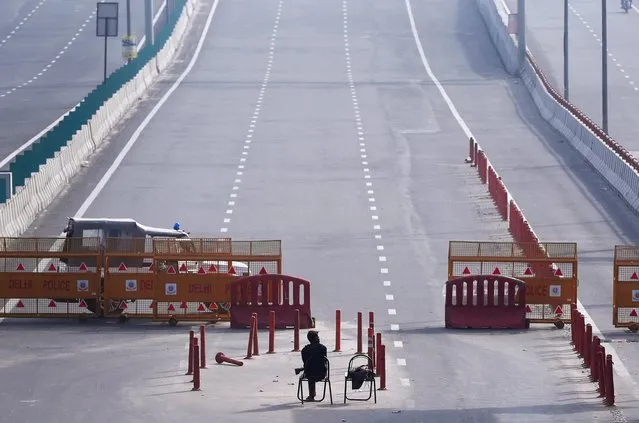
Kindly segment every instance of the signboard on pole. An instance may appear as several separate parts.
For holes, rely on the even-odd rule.
[[[119,2],[106,2],[102,3],[98,2],[97,7],[96,32],[96,36],[100,37],[104,37],[104,81],[107,77],[107,39],[110,37],[118,37],[118,10]]]

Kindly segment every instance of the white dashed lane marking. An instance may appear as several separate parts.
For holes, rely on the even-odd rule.
[[[227,202],[226,216],[233,215],[234,209],[242,181],[240,177],[244,175],[245,166],[251,147],[252,140],[261,110],[264,97],[270,78],[273,63],[276,40],[281,17],[282,8],[285,0],[280,0],[278,5],[277,12],[269,45],[268,60],[266,69],[262,83],[246,136],[245,135],[243,150],[240,158],[240,162],[237,168],[236,177],[233,182],[232,192],[229,197],[232,199]],[[221,233],[227,233],[231,222],[231,217],[226,217],[223,221],[224,225],[220,230]]]
[[[373,182],[370,181],[372,172],[371,165],[367,158],[366,139],[365,132],[360,112],[357,91],[352,70],[352,66],[350,50],[348,24],[348,0],[343,0],[343,12],[344,44],[345,62],[351,97],[356,127],[357,138],[359,143],[359,150],[366,193],[369,204],[369,210],[371,213],[371,220],[378,223],[381,219],[377,211],[377,206],[371,203],[378,203],[373,186]],[[389,269],[386,264],[388,260],[386,255],[378,255],[378,263],[384,263],[384,267],[380,267],[380,274],[385,275],[389,274]],[[378,241],[382,239],[380,224],[376,223],[373,225],[374,239]],[[396,316],[398,311],[394,308],[389,308],[387,311],[389,316]],[[397,364],[400,366],[406,366],[406,358],[397,358]],[[401,386],[410,386],[409,379],[402,378],[400,381]],[[377,252],[385,251],[384,245],[377,242],[376,247]],[[394,295],[386,293],[384,298],[388,301],[394,301]],[[403,348],[403,341],[394,341],[395,348]],[[391,280],[383,280],[383,286],[387,288],[391,286]],[[399,331],[399,324],[391,324],[391,331]]]
[[[602,41],[599,36],[590,25],[577,11],[572,5],[568,5],[570,9],[573,13],[591,33],[599,44],[601,46],[603,45]],[[625,71],[622,66],[610,51],[608,51],[608,55],[613,63],[617,66],[618,70],[623,74],[625,79],[628,80],[629,84],[632,85],[635,91],[639,91],[639,87],[636,87],[634,82],[631,78]]]
[[[73,44],[73,43],[80,35],[84,30],[87,24],[83,24],[76,32],[71,40],[67,42],[65,46],[61,49],[54,59],[53,59],[35,76],[31,77],[26,81],[7,91],[3,94],[0,94],[0,98],[6,97],[8,95],[16,91],[17,89],[25,87],[35,81],[51,68],[67,51],[69,46]],[[94,10],[85,22],[90,22],[95,16],[97,10]],[[0,47],[5,43],[4,39],[3,42],[0,42]],[[48,0],[41,0],[40,4],[45,2]],[[32,14],[39,6],[35,6],[37,7],[30,13]],[[104,2],[106,0],[100,0],[100,2]]]
[[[13,30],[0,41],[0,48],[4,46],[23,26],[36,12],[37,10],[47,2],[47,0],[42,0],[37,3],[33,9],[24,17],[20,21]]]

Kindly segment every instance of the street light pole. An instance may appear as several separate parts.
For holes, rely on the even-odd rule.
[[[569,102],[569,53],[568,30],[568,12],[569,14],[568,0],[564,0],[564,37],[563,41],[564,57],[563,56],[564,64],[564,99]]]
[[[131,38],[131,7],[130,0],[126,0],[127,29],[127,34],[129,41]],[[132,60],[133,59],[129,58],[128,57],[127,61],[129,64]]]
[[[522,70],[525,62],[526,54],[526,28],[525,5],[525,0],[518,0],[517,5],[517,16],[518,20],[517,24],[517,28],[518,54],[518,63],[520,71]]]
[[[606,0],[601,0],[602,6],[602,124],[604,133],[608,133],[608,83],[607,81],[608,77],[607,60],[608,56],[607,45],[607,17]]]

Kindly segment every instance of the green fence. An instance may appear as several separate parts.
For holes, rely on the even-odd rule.
[[[170,20],[156,36],[154,44],[145,46],[131,62],[124,65],[109,75],[105,81],[90,92],[71,113],[66,116],[54,127],[39,139],[33,143],[30,149],[22,152],[10,165],[9,170],[13,174],[12,192],[15,192],[15,188],[24,185],[25,179],[30,177],[32,173],[38,172],[41,165],[43,165],[66,145],[88,120],[121,88],[128,82],[133,79],[148,62],[158,54],[168,41],[186,4],[186,0],[174,0],[173,9],[169,14]],[[5,203],[8,195],[4,190],[0,189],[0,203]]]

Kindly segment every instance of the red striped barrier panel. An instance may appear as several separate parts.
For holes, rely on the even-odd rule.
[[[523,329],[528,328],[525,305],[526,293],[526,286],[523,281],[510,277],[495,275],[472,275],[447,281],[445,288],[446,292],[445,311],[445,327],[450,328],[496,328]]]
[[[231,293],[231,305],[230,314],[231,328],[247,328],[251,322],[251,316],[256,312],[258,328],[263,329],[268,328],[271,310],[276,312],[275,329],[282,329],[296,326],[296,310],[299,310],[300,320],[299,324],[300,329],[307,329],[313,326],[310,304],[310,282],[300,278],[279,274],[262,274],[239,278],[229,284]],[[264,291],[268,295],[261,295]]]

